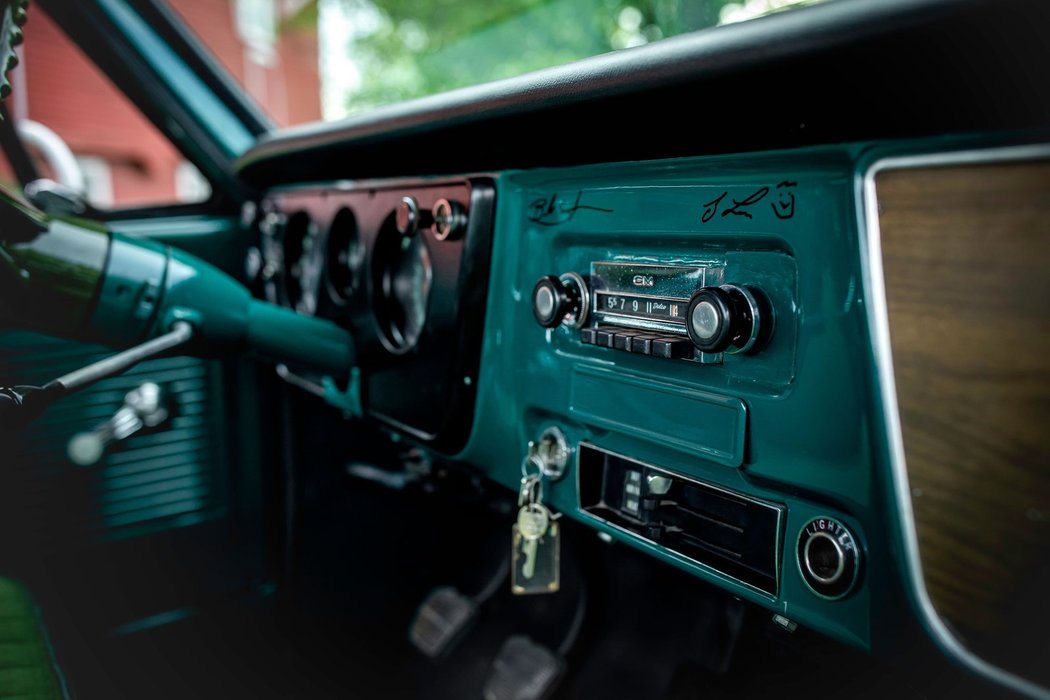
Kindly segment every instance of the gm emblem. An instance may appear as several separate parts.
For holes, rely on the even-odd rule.
[[[645,275],[635,275],[632,281],[634,286],[639,287],[654,287],[654,277]]]

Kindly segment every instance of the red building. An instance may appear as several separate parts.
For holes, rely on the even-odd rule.
[[[207,196],[208,189],[198,173],[80,51],[38,6],[31,6],[19,66],[12,77],[14,93],[7,107],[17,123],[33,122],[58,135],[76,157],[90,200],[99,207],[126,206],[198,200]],[[179,0],[171,5],[232,75],[279,125],[320,119],[321,113],[316,20],[309,0]],[[55,178],[54,169],[44,165],[41,169]]]

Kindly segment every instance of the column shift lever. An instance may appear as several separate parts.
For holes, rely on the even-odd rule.
[[[166,393],[160,386],[153,382],[144,382],[126,395],[122,406],[110,419],[91,430],[75,434],[67,444],[67,453],[71,461],[80,466],[90,466],[98,462],[109,445],[124,440],[143,429],[156,427],[168,419],[170,415]]]

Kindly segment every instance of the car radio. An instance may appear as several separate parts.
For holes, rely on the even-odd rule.
[[[624,351],[667,358],[718,362],[722,353],[736,354],[757,351],[770,339],[774,322],[772,306],[765,293],[756,287],[727,282],[726,266],[716,261],[691,264],[657,264],[632,262],[602,261],[591,263],[589,281],[574,272],[543,277],[535,285],[532,296],[533,313],[539,325],[550,328],[562,325],[581,329],[580,342]]]

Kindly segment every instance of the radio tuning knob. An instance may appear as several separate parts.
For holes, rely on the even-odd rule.
[[[588,311],[589,293],[585,280],[576,273],[570,272],[559,276],[550,275],[540,278],[534,287],[532,295],[532,308],[535,319],[542,327],[553,328],[559,325],[564,325],[580,328],[585,323]]]
[[[694,345],[704,353],[743,353],[754,349],[761,336],[768,336],[772,315],[764,296],[759,291],[735,285],[723,285],[719,287],[702,287],[692,297],[686,311],[686,330]]]
[[[431,212],[420,208],[416,199],[410,195],[402,197],[395,210],[395,224],[398,232],[407,237],[413,235],[421,228],[429,228],[433,223],[433,218]]]

